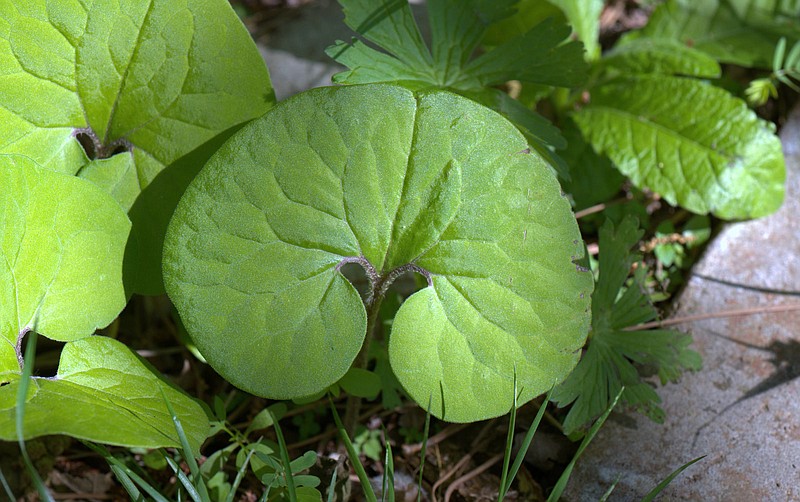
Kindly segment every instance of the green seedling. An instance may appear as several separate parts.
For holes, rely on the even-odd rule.
[[[315,89],[289,99],[241,130],[214,156],[188,188],[170,224],[164,251],[165,283],[188,331],[209,363],[235,385],[257,395],[283,400],[319,393],[345,375],[361,351],[365,358],[382,299],[393,280],[403,273],[421,274],[427,285],[404,301],[393,321],[388,347],[391,368],[409,395],[422,405],[432,399],[431,414],[458,423],[506,414],[516,369],[523,403],[544,392],[572,370],[588,329],[592,275],[578,263],[584,252],[574,216],[551,171],[514,126],[493,111],[445,91],[415,92],[391,84]],[[340,271],[349,262],[362,266],[370,280],[370,290],[365,301]]]

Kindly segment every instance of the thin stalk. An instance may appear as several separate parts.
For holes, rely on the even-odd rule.
[[[623,329],[623,331],[637,331],[663,327],[705,320],[731,317],[742,316],[747,316],[768,313],[788,312],[800,310],[800,303],[792,303],[787,304],[747,308],[684,316],[658,321],[649,322],[629,327]]]
[[[367,326],[365,339],[360,351],[352,366],[356,368],[366,369],[371,341],[376,334],[380,310],[380,306],[382,299],[381,295],[372,294],[365,304],[367,312]],[[351,395],[347,399],[344,421],[345,430],[352,436],[354,436],[361,408],[362,401],[360,397]]]

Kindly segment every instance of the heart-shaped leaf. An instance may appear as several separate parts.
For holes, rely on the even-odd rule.
[[[390,280],[405,270],[426,276],[429,286],[409,297],[396,315],[389,344],[390,362],[402,385],[418,403],[450,421],[471,421],[506,413],[512,405],[515,372],[523,403],[553,386],[573,369],[587,334],[592,277],[575,263],[583,254],[577,224],[553,174],[513,125],[496,113],[469,100],[444,91],[416,92],[388,84],[316,89],[291,98],[241,130],[209,161],[187,190],[169,226],[164,251],[165,285],[202,355],[228,380],[249,392],[274,398],[300,397],[321,391],[344,376],[363,344],[367,325],[367,311],[357,291],[340,272],[341,265],[355,262],[363,265],[373,280],[370,313]]]
[[[92,180],[110,192],[127,210],[161,170],[231,127],[263,114],[275,102],[267,70],[252,40],[226,0],[218,0],[119,2],[115,0],[78,1],[10,0],[0,4],[0,99],[0,152],[25,154],[44,167]],[[145,253],[131,256],[133,273],[155,275],[140,288],[152,293],[159,292],[160,264]],[[172,207],[161,205],[158,210],[171,212]],[[150,222],[143,220],[134,226],[147,226]],[[130,281],[143,282],[137,276]]]
[[[125,306],[126,298],[122,285],[123,252],[131,225],[122,208],[110,195],[86,180],[42,168],[26,157],[0,154],[0,226],[3,230],[0,252],[0,409],[0,440],[16,440],[15,412],[17,391],[22,372],[22,337],[31,330],[55,340],[66,341],[57,375],[53,378],[32,378],[25,414],[24,438],[61,433],[91,440],[123,445],[151,447],[180,445],[159,387],[163,389],[181,419],[192,444],[195,449],[208,433],[208,422],[202,409],[189,397],[170,387],[121,343],[107,338],[90,336],[97,329],[110,323]]]
[[[54,340],[71,341],[91,335],[97,328],[107,326],[119,313],[127,302],[121,282],[123,254],[130,224],[124,212],[112,198],[90,182],[41,168],[28,158],[17,155],[0,155],[0,227],[2,231],[2,245],[0,249],[0,327],[2,331],[0,342],[0,382],[9,381],[1,375],[5,372],[19,372],[18,347],[20,337],[24,330],[31,329]]]
[[[164,400],[168,400],[179,418],[192,450],[196,453],[209,431],[208,419],[199,404],[185,394],[159,378],[153,370],[123,344],[107,337],[93,336],[64,345],[58,371],[54,378],[32,378],[25,407],[24,439],[51,434],[64,434],[88,440],[125,446],[148,447],[180,447],[180,441]],[[19,379],[0,387],[0,440],[16,440],[15,411]]]

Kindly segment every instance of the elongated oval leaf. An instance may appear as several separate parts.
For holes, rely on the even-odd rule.
[[[191,398],[160,379],[151,369],[122,343],[106,337],[93,336],[66,344],[62,352],[58,373],[54,378],[32,378],[25,408],[24,439],[51,434],[64,434],[88,440],[118,445],[154,448],[159,447],[180,447],[180,441],[164,400],[165,395],[179,419],[195,455],[209,431],[208,420],[201,406]],[[15,415],[16,397],[19,381],[0,387],[0,439],[8,441],[16,440]]]
[[[648,73],[716,78],[720,76],[721,70],[719,64],[710,56],[698,50],[672,39],[656,39],[641,38],[632,40],[617,46],[606,54],[601,61],[602,65],[630,74],[643,73]]]
[[[123,252],[131,225],[120,206],[107,194],[87,181],[41,168],[28,158],[16,155],[0,155],[0,226],[2,233],[0,252],[0,347],[0,371],[20,372],[15,353],[20,335],[25,329],[33,329],[51,339],[69,341],[88,336],[97,328],[106,326],[119,314],[126,302],[121,280]]]
[[[405,389],[424,407],[433,399],[432,413],[451,421],[470,421],[506,413],[512,404],[515,370],[524,402],[563,379],[576,362],[587,332],[591,276],[575,267],[582,252],[577,224],[553,174],[513,125],[494,112],[460,96],[441,91],[416,93],[390,84],[314,89],[284,102],[237,133],[208,163],[183,196],[168,231],[164,253],[165,284],[190,334],[211,365],[234,384],[262,396],[285,399],[319,392],[345,374],[363,343],[367,322],[363,302],[338,269],[343,263],[360,262],[382,277],[410,264],[430,278],[430,286],[411,296],[401,308],[392,331],[389,350],[392,366]]]
[[[718,61],[751,67],[769,68],[774,47],[782,35],[794,41],[800,37],[797,20],[800,9],[798,2],[776,2],[772,0],[737,0],[720,2],[716,0],[670,0],[658,6],[644,29],[627,34],[622,40],[643,37],[676,41],[706,53]]]
[[[641,76],[616,80],[593,90],[590,104],[574,115],[575,120],[596,151],[608,155],[622,172],[628,176],[637,187],[649,188],[663,196],[667,201],[698,213],[712,213],[722,218],[732,219],[753,218],[773,213],[782,204],[784,191],[785,169],[780,142],[770,124],[758,118],[746,104],[723,90],[693,79],[662,76]]]

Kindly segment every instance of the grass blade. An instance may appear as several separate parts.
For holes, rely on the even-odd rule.
[[[575,454],[560,477],[547,500],[547,502],[555,502],[559,500],[568,482],[575,465],[578,459],[586,448],[596,435],[599,430],[618,402],[625,389],[626,388],[622,387],[611,404],[603,414],[594,424],[584,438]]]
[[[524,438],[519,451],[511,467],[506,484],[503,489],[504,494],[510,490],[511,485],[517,474],[522,464],[536,432],[540,424],[555,388],[553,386],[546,396],[527,432]]]
[[[146,502],[144,497],[133,481],[123,470],[116,466],[110,464],[110,469],[115,475],[120,483],[129,495],[131,500],[137,502]]]
[[[616,478],[599,500],[598,502],[606,502],[609,498],[619,482],[621,478],[621,475],[618,475]]]
[[[344,444],[353,467],[361,483],[365,498],[369,502],[377,502],[377,498],[372,488],[367,475],[355,449],[342,423],[339,415],[332,400],[329,395],[329,401],[335,423],[339,433],[340,437]]]
[[[35,468],[28,454],[24,439],[24,419],[26,399],[34,365],[37,335],[35,331],[25,328],[21,336],[27,336],[27,338],[22,375],[19,381],[19,388],[17,393],[16,408],[15,412],[16,418],[16,432],[21,453],[22,458],[40,497],[41,500],[48,502],[54,502],[54,499],[45,486],[43,481],[38,472]]]
[[[251,458],[255,450],[254,448],[250,448],[244,461],[238,471],[227,497],[225,502],[233,502],[234,497],[236,492],[242,481]],[[254,444],[257,445],[261,443],[261,438]]]
[[[420,464],[418,482],[418,491],[417,502],[421,502],[422,486],[423,476],[426,456],[427,454],[427,445],[430,429],[430,418],[431,416],[430,409],[432,405],[432,400],[430,397],[426,414],[426,418],[423,433],[423,444],[420,453],[421,457]],[[440,389],[442,392],[442,399],[443,417],[444,415],[444,396],[442,387],[440,382]]]
[[[294,482],[293,474],[287,446],[276,416],[271,410],[267,410],[273,422],[273,426],[276,434],[279,446],[281,459],[284,467],[285,477],[289,499],[291,502],[295,502],[297,499],[296,488]]]
[[[515,430],[518,398],[516,369],[515,367],[513,382],[513,391],[512,406],[510,411],[509,426],[506,441],[506,446],[504,456],[498,495],[498,502],[500,502],[504,499],[510,485],[510,481],[508,479],[509,467],[513,445],[514,432]]]
[[[686,469],[690,466],[706,457],[704,455],[688,462],[680,467],[674,471],[645,496],[642,500],[642,502],[650,502],[679,475]]]
[[[394,470],[393,455],[391,445],[387,439],[386,431],[384,427],[383,433],[385,448],[385,467],[382,485],[382,501],[389,502],[395,502]]]
[[[2,483],[5,492],[8,498],[8,500],[16,500],[16,498],[12,492],[12,491],[2,471],[2,469],[0,469],[0,483]]]
[[[194,453],[189,444],[187,437],[180,421],[165,393],[163,388],[159,387],[164,401],[171,416],[175,429],[180,441],[182,449],[182,455],[188,466],[192,477],[191,483],[193,486],[193,490],[199,498],[197,502],[205,502],[210,500],[202,475],[194,455]]]
[[[83,444],[97,453],[104,458],[116,475],[118,470],[121,471],[130,479],[131,479],[149,495],[155,502],[169,502],[169,500],[136,473],[131,470],[128,466],[115,457],[102,446],[100,445],[84,441]]]
[[[198,491],[193,483],[174,460],[165,454],[165,458],[166,460],[189,495],[195,502],[201,502],[210,501],[210,499],[202,499]]]
[[[337,478],[337,469],[338,465],[334,467],[333,472],[329,486],[328,493],[327,502],[334,502],[335,496],[335,490]]]

